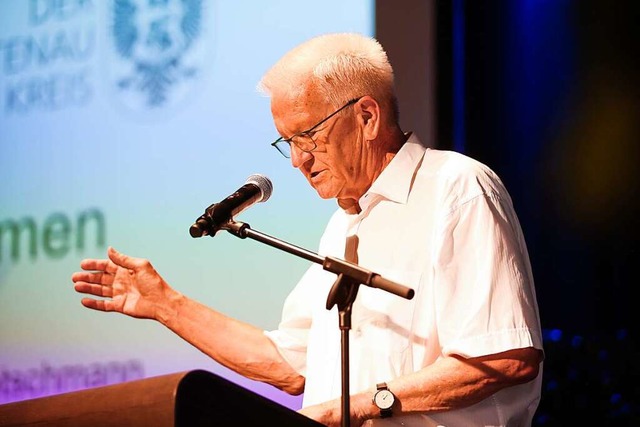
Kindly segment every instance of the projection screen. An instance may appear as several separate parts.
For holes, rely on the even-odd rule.
[[[276,328],[284,298],[307,266],[308,262],[252,240],[241,240],[223,231],[213,238],[192,239],[187,229],[206,207],[238,189],[252,173],[264,174],[273,181],[274,191],[269,201],[252,207],[237,218],[257,230],[314,251],[328,217],[337,207],[334,201],[322,201],[298,171],[269,144],[277,137],[270,114],[269,100],[257,92],[256,83],[273,62],[294,45],[320,33],[350,31],[372,35],[374,26],[374,2],[329,0],[319,3],[294,1],[136,0],[3,0],[0,4],[0,298],[0,404],[186,370],[203,369],[214,372],[291,408],[299,407],[300,398],[291,398],[273,388],[237,377],[156,322],[84,309],[69,279],[83,258],[104,258],[109,245],[131,256],[147,258],[175,289],[222,312],[265,329]]]

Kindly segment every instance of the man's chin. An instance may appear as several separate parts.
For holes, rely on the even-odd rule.
[[[327,175],[315,181],[311,180],[309,182],[311,186],[315,189],[320,198],[325,199],[333,199],[339,197],[343,190],[344,185],[341,185],[341,181],[336,180],[332,177]]]
[[[337,191],[329,186],[325,185],[317,185],[319,186],[312,185],[313,187],[316,191],[320,198],[325,199],[329,199],[336,198],[337,196]]]
[[[328,199],[336,198],[336,196],[335,194],[323,191],[316,188],[317,194],[318,194],[320,198],[325,199],[325,200]]]

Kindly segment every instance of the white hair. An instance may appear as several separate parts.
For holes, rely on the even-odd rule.
[[[328,103],[337,108],[353,98],[369,95],[397,111],[393,80],[393,71],[385,51],[376,39],[355,33],[336,33],[318,36],[299,45],[288,52],[267,72],[258,84],[259,91],[273,98],[287,97],[295,98],[309,91],[324,97]]]

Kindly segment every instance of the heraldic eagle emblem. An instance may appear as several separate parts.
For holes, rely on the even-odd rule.
[[[112,28],[116,50],[121,57],[131,63],[131,74],[118,81],[118,87],[123,90],[136,90],[146,95],[146,104],[151,107],[161,107],[165,102],[172,86],[180,80],[193,77],[196,72],[195,68],[183,65],[184,55],[201,32],[202,0],[113,0],[113,23]]]

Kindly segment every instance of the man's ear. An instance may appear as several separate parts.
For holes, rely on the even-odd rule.
[[[370,141],[376,139],[379,131],[381,114],[380,106],[376,100],[370,96],[364,96],[357,102],[355,106],[358,113],[358,118],[359,122],[362,126],[364,139]]]

